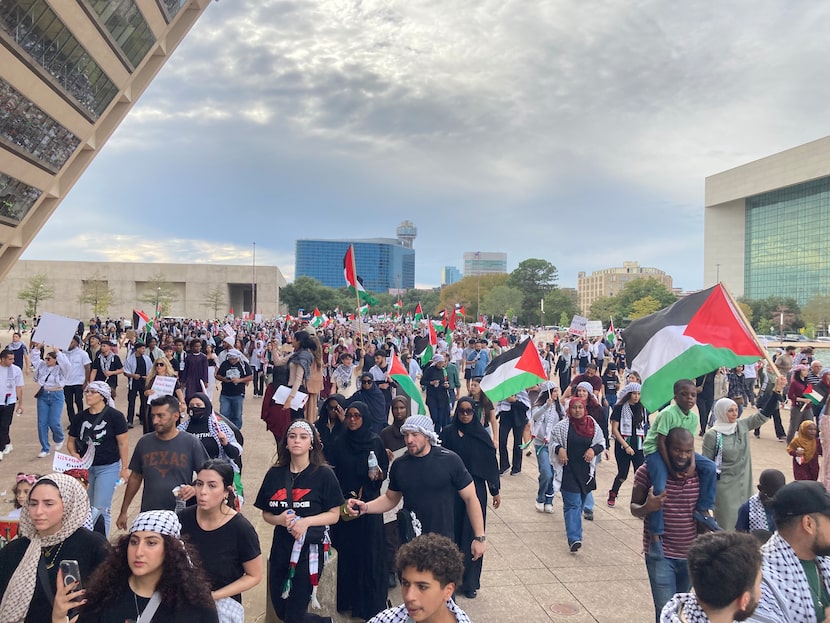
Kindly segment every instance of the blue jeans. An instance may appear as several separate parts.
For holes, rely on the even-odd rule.
[[[220,413],[233,423],[241,430],[243,421],[242,419],[243,409],[244,395],[234,396],[227,396],[223,394],[220,394]]]
[[[89,483],[88,494],[91,506],[98,509],[104,518],[106,534],[108,538],[110,532],[111,512],[111,508],[112,500],[122,464],[118,461],[112,464],[89,467]]]
[[[696,509],[700,511],[707,511],[714,508],[716,481],[717,483],[716,468],[714,461],[695,452],[696,471],[699,477],[699,496]],[[655,452],[645,457],[650,480],[652,484],[652,490],[655,495],[662,493],[665,489],[668,476],[668,470],[659,452]],[[664,531],[663,513],[661,509],[649,514],[647,518],[650,535],[662,535]]]
[[[37,401],[37,412],[38,434],[41,450],[48,453],[50,450],[49,435],[48,434],[51,429],[53,441],[57,444],[64,440],[64,434],[61,423],[61,416],[64,404],[64,393],[61,391],[44,391]]]
[[[569,544],[582,540],[582,511],[586,496],[584,496],[579,492],[573,492],[561,490],[561,494],[563,502],[563,509],[567,540]]]
[[[550,461],[549,448],[546,444],[539,449],[536,445],[533,446],[538,449],[537,456],[537,460],[539,472],[538,482],[539,484],[536,499],[536,503],[552,504],[554,496],[553,475],[553,469]]]
[[[655,610],[655,622],[659,623],[661,610],[670,599],[677,593],[690,592],[691,584],[686,560],[669,558],[664,557],[662,541],[651,541],[646,557],[646,564]]]

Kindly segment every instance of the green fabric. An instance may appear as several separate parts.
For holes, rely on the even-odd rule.
[[[821,604],[830,604],[830,596],[826,588],[818,571],[816,560],[803,560],[799,559],[810,587],[810,592],[813,602],[817,620],[817,623],[822,623],[825,619],[825,607]],[[820,597],[814,592],[816,587],[821,587]]]
[[[678,427],[686,428],[694,436],[697,432],[699,423],[697,414],[691,409],[688,414],[684,414],[676,404],[673,404],[657,413],[647,434],[643,446],[644,455],[648,455],[657,452],[657,440],[658,434],[666,436],[671,429]]]

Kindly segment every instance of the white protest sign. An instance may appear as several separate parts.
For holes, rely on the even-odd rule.
[[[64,350],[68,349],[72,338],[76,334],[79,324],[79,320],[62,316],[48,312],[43,312],[37,327],[32,337],[32,341],[36,343],[41,343],[47,346],[56,346]]]
[[[278,387],[273,396],[273,400],[276,404],[280,404],[286,407],[285,403],[291,392],[291,388],[286,386],[280,386]],[[288,406],[295,410],[302,410],[308,398],[308,394],[298,391]]]
[[[593,337],[602,336],[604,333],[601,321],[588,321],[586,324],[586,333],[587,337]]]
[[[574,315],[570,326],[568,332],[572,334],[581,335],[585,333],[587,327],[588,319],[584,317],[578,315]]]
[[[148,399],[148,403],[159,397],[167,395],[173,395],[177,379],[176,377],[162,376],[156,376],[152,386],[153,394]]]
[[[226,334],[228,337],[233,338],[235,337],[236,333],[235,331],[229,323],[225,323],[222,328],[222,329]]]
[[[94,458],[94,444],[89,443],[85,455],[80,459],[68,454],[61,453],[56,451],[53,458],[53,472],[62,472],[72,469],[84,469],[88,470],[92,465]]]

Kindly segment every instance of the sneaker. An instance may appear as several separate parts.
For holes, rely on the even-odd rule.
[[[499,475],[504,475],[509,469],[510,471],[510,467],[508,464],[508,466],[501,468],[499,473],[501,474]]]
[[[545,507],[544,503],[540,502],[535,502],[535,507],[537,512],[544,512],[545,508]]]
[[[56,453],[57,452],[61,451],[64,446],[65,442],[65,439],[56,444],[55,449]]]
[[[717,522],[713,515],[711,510],[707,511],[703,511],[695,510],[693,513],[693,518],[706,529],[712,532],[722,531],[722,529]]]
[[[3,457],[4,453],[2,452],[0,452],[0,461],[4,460],[3,459]]]
[[[553,505],[551,504],[544,504],[544,512],[550,514],[554,513],[553,512]]]
[[[41,451],[37,456],[37,458],[44,458],[50,455],[48,451]]]
[[[782,436],[777,438],[778,442],[786,442],[786,436]]]
[[[581,548],[582,544],[580,540],[577,540],[571,543],[570,544],[570,551],[571,553],[575,553]]]
[[[10,442],[3,450],[4,455],[5,454],[8,454],[12,452],[13,450],[13,446]]]
[[[585,509],[583,511],[583,518],[589,521],[593,521],[594,519],[594,514],[593,510]]]
[[[608,494],[607,504],[610,508],[615,506],[615,502],[617,495],[617,493],[612,490],[610,490]]]

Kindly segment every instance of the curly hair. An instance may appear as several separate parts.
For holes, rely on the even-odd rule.
[[[413,567],[420,572],[430,571],[443,588],[451,582],[458,586],[461,582],[464,570],[464,556],[454,542],[444,536],[433,533],[428,533],[419,536],[400,547],[395,559],[395,565],[399,578],[406,568]]]
[[[156,588],[161,596],[162,603],[176,610],[189,606],[201,606],[212,602],[210,580],[204,571],[197,550],[188,543],[168,535],[160,535],[164,543],[164,556],[162,573]],[[124,591],[129,590],[128,581],[132,574],[127,559],[127,551],[130,537],[129,533],[119,538],[109,556],[98,566],[89,579],[86,595],[88,602],[83,611],[96,613],[101,611],[107,603],[118,598]]]

